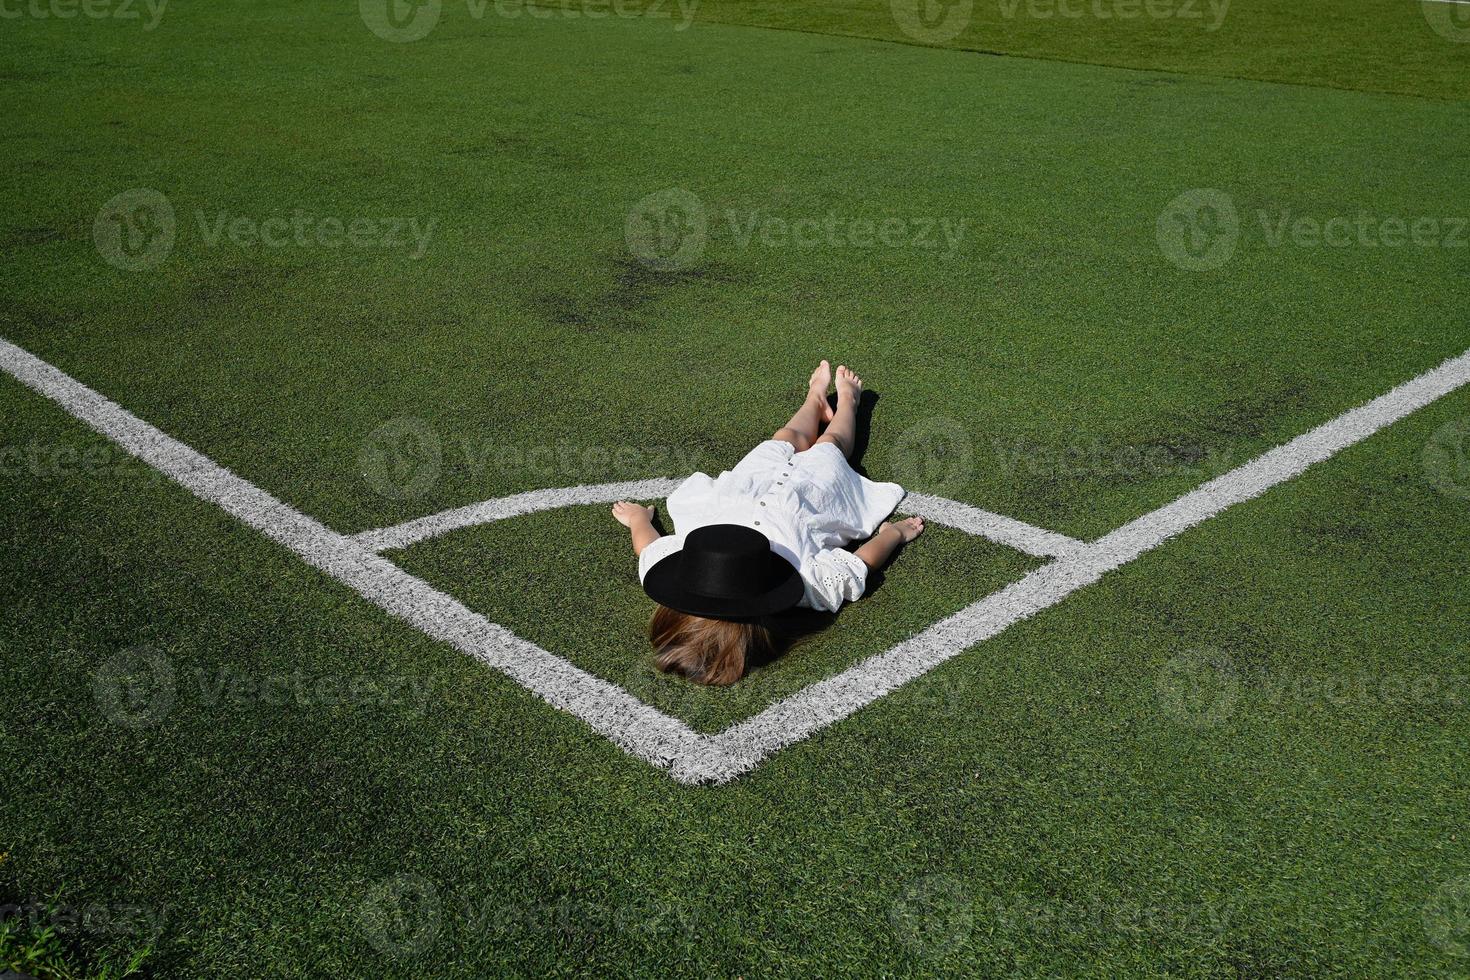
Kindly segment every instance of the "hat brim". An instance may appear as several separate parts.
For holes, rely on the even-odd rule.
[[[717,597],[690,592],[685,588],[680,575],[680,552],[675,552],[658,561],[646,574],[643,581],[643,589],[655,602],[687,614],[734,621],[751,620],[787,610],[796,605],[804,595],[804,584],[796,568],[773,550],[769,556],[773,569],[783,575],[778,585],[765,592],[751,596],[731,597]]]

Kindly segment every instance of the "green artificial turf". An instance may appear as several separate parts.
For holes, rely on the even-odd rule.
[[[772,0],[700,0],[698,19],[817,33],[869,37],[965,50],[1143,69],[1244,78],[1355,90],[1400,93],[1432,99],[1464,100],[1470,92],[1470,15],[1464,7],[1430,0],[1298,0],[1288,3],[1259,0],[942,0],[830,0],[792,4]],[[563,0],[562,8],[583,9],[580,0]]]
[[[1095,537],[1468,347],[1466,249],[1447,240],[1469,209],[1459,48],[1421,28],[1420,7],[1235,9],[1208,45],[1161,26],[1017,25],[995,49],[1159,69],[1157,73],[894,44],[865,8],[710,5],[687,31],[668,19],[473,17],[452,4],[424,40],[394,45],[366,31],[356,5],[262,3],[169,8],[154,30],[87,18],[5,21],[9,167],[0,174],[1,333],[334,529],[359,532],[521,490],[720,470],[787,418],[817,357],[856,364],[876,393],[862,465],[872,474],[1081,537]],[[1470,410],[1462,391],[1132,563],[719,788],[685,788],[499,675],[389,617],[224,514],[156,476],[31,392],[0,378],[0,732],[0,904],[71,909],[66,954],[95,967],[151,947],[143,972],[158,976],[816,975],[1453,976],[1465,973],[1467,738],[1470,523],[1452,445]],[[645,612],[620,527],[589,506],[459,531],[392,556],[474,609],[709,731],[898,641],[1033,566],[1010,550],[935,527],[829,629],[730,692],[693,691],[650,672],[638,633]],[[432,230],[424,247],[210,244],[218,220],[292,218],[411,219]],[[155,268],[129,273],[104,263],[92,235],[104,201],[139,186],[167,194],[179,222],[173,251]],[[1182,270],[1159,246],[1159,218],[1183,191],[1226,192],[1242,221],[1234,256],[1213,271]],[[703,254],[677,270],[641,263],[627,244],[628,217],[647,196],[677,187],[697,195],[710,224]],[[1272,243],[1277,220],[1438,221],[1437,245]],[[833,217],[844,245],[781,243],[774,228]],[[853,221],[904,221],[895,245],[853,244]],[[915,240],[923,222],[965,230],[951,249]],[[417,461],[386,453],[408,432]]]
[[[156,31],[127,43],[77,28],[72,47],[31,56],[14,123],[17,164],[1,177],[11,209],[4,332],[291,503],[345,531],[385,525],[487,497],[545,486],[678,474],[738,457],[787,418],[819,356],[854,362],[881,398],[872,418],[870,470],[1074,535],[1097,535],[1196,484],[1216,461],[1239,461],[1462,348],[1466,247],[1273,247],[1268,231],[1280,218],[1442,220],[1470,212],[1460,166],[1470,127],[1458,106],[1399,98],[988,58],[891,44],[700,25],[680,33],[657,21],[446,21],[423,43],[397,45],[305,10],[184,15],[168,29],[198,33],[188,48]],[[421,259],[396,249],[208,244],[219,219],[289,219],[414,218],[435,230]],[[169,195],[180,225],[172,256],[152,270],[130,274],[101,263],[90,233],[98,210],[114,193],[142,185]],[[1235,197],[1243,228],[1235,256],[1219,271],[1184,274],[1161,253],[1155,224],[1181,191],[1215,186]],[[677,185],[701,197],[711,226],[702,261],[671,273],[644,267],[629,252],[624,228],[639,200]],[[440,473],[410,497],[384,496],[361,462],[381,424],[418,419],[441,447]],[[805,220],[912,222],[894,247],[810,247],[739,238],[753,213],[769,228]],[[91,45],[99,58],[132,58],[128,86],[98,86],[67,66]],[[960,444],[932,487],[910,475],[937,428]],[[924,222],[965,228],[954,249],[917,245]],[[537,79],[505,94],[490,78]],[[56,117],[67,119],[66,153],[56,153]],[[918,447],[893,456],[916,427]]]

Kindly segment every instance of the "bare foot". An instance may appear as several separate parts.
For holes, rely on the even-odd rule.
[[[808,397],[820,405],[821,411],[821,422],[830,424],[835,414],[834,410],[827,399],[827,391],[832,381],[832,372],[829,362],[824,359],[813,372],[809,381],[809,388]]]
[[[918,516],[913,516],[892,522],[893,526],[898,530],[904,543],[910,542],[917,538],[925,529],[923,518]]]
[[[626,527],[631,528],[634,523],[641,521],[651,522],[654,515],[654,508],[640,505],[626,501],[619,501],[612,506],[612,514],[618,522]]]
[[[860,400],[863,389],[862,379],[845,366],[839,366],[836,375],[836,386],[839,404],[847,399]]]

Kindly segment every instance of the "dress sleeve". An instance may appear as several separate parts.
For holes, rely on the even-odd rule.
[[[803,604],[820,611],[835,612],[845,602],[855,601],[862,596],[865,590],[868,569],[865,563],[851,552],[841,549],[825,549],[814,556],[801,571],[805,586]]]
[[[646,546],[638,556],[638,576],[641,583],[650,569],[662,559],[682,549],[683,543],[683,534],[663,535]]]

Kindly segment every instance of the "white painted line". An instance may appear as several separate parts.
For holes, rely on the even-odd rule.
[[[416,543],[460,529],[533,513],[570,506],[609,503],[624,499],[664,499],[680,485],[681,479],[654,479],[536,490],[484,501],[432,515],[390,527],[362,532],[352,536],[353,541],[376,553],[405,548]],[[899,507],[899,512],[916,515],[1011,547],[1037,557],[1057,557],[1081,547],[1084,542],[1010,518],[942,497],[910,492]]]
[[[649,707],[619,687],[594,676],[479,615],[433,587],[301,513],[152,426],[40,359],[0,338],[0,367],[204,500],[213,503],[398,618],[498,670],[553,705],[575,715],[628,752],[665,768],[675,759],[703,755],[705,738],[680,721]]]
[[[207,501],[213,502],[397,617],[499,670],[555,706],[576,715],[631,754],[668,769],[682,783],[721,783],[739,776],[785,746],[809,737],[965,650],[1040,611],[1224,509],[1259,495],[1470,381],[1470,351],[1285,444],[1093,542],[1066,551],[1058,559],[885,652],[807,688],[715,736],[705,736],[477,614],[354,541],[324,527],[19,348],[0,339],[0,367]]]
[[[673,773],[683,781],[727,781],[754,767],[769,755],[843,718],[973,646],[1044,609],[1193,526],[1302,473],[1306,469],[1470,382],[1470,356],[1468,352],[1205,484],[1190,493],[1033,572],[888,651],[811,686],[716,736],[722,752],[684,761]]]
[[[1003,544],[1036,557],[1060,557],[1084,546],[1084,542],[1007,517],[946,498],[910,492],[899,506],[899,512],[921,516],[926,520],[955,528]]]
[[[570,506],[615,502],[624,499],[662,499],[680,486],[681,479],[653,479],[536,490],[468,505],[386,528],[362,532],[353,536],[354,541],[373,552],[401,549],[418,542],[464,528],[547,510]]]

